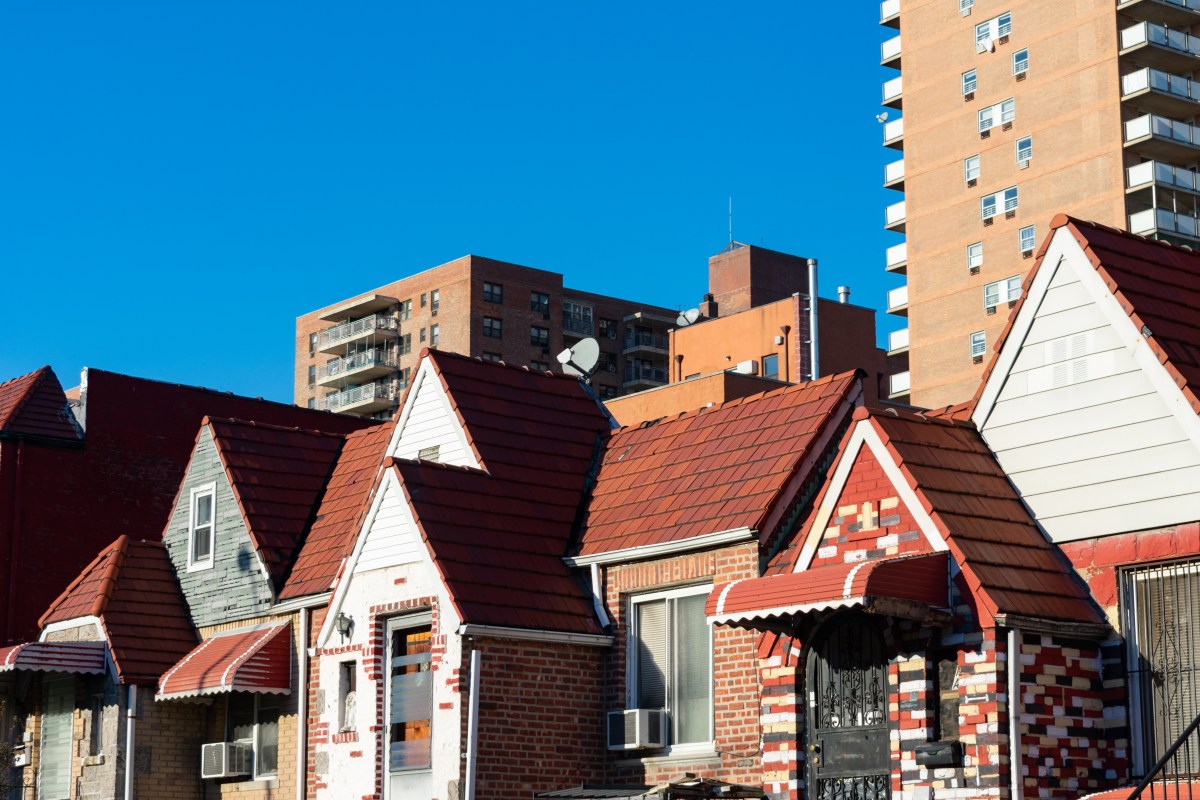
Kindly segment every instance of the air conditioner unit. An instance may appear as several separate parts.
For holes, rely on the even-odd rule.
[[[754,375],[758,375],[758,362],[754,359],[750,359],[738,363],[733,369],[732,371],[743,374]]]
[[[1030,159],[1022,159],[1019,163],[1019,169],[1027,169],[1030,164]]]
[[[663,709],[629,709],[608,712],[608,750],[624,750],[660,748],[665,746],[665,731],[666,715]]]
[[[252,774],[252,762],[253,750],[251,742],[219,742],[202,745],[202,779],[213,779],[237,776],[246,776]]]

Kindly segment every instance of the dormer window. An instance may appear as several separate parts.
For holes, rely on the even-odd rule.
[[[213,567],[215,502],[215,483],[192,490],[190,497],[189,536],[188,570],[205,569]]]

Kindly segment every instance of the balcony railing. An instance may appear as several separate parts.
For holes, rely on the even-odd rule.
[[[318,347],[323,348],[349,340],[364,333],[377,330],[394,331],[398,329],[397,321],[393,316],[380,314],[358,319],[320,332],[318,338]]]
[[[669,338],[664,335],[645,332],[641,332],[631,331],[626,334],[624,347],[627,349],[638,347],[647,347],[665,350],[669,350]]]
[[[899,310],[906,308],[908,304],[908,286],[906,285],[888,291],[887,298],[887,309],[889,313],[893,313]]]
[[[1185,122],[1181,122],[1157,115],[1147,114],[1125,122],[1125,138],[1127,143],[1150,136],[1192,146],[1200,146],[1200,127]]]
[[[1175,75],[1155,69],[1144,68],[1132,73],[1122,76],[1122,85],[1123,95],[1130,95],[1148,89],[1170,94],[1185,100],[1200,102],[1200,83],[1189,78]]]
[[[626,365],[624,381],[629,382],[641,381],[665,384],[668,382],[667,369],[633,363]]]
[[[901,139],[904,134],[903,118],[899,118],[885,123],[883,126],[883,140],[885,144]]]
[[[393,367],[397,366],[397,358],[394,352],[390,352],[377,349],[369,349],[346,357],[336,358],[318,368],[318,380],[322,380],[353,372],[360,369],[373,366],[386,366]]]
[[[882,105],[894,105],[901,99],[903,90],[902,80],[902,76],[891,79],[884,83],[882,89]]]
[[[880,20],[881,24],[899,15],[900,11],[900,0],[884,0],[880,4]]]
[[[1200,39],[1183,30],[1176,30],[1160,24],[1149,22],[1141,22],[1120,31],[1121,50],[1125,50],[1148,43],[1165,47],[1183,54],[1200,57]]]
[[[396,393],[394,387],[388,382],[376,382],[348,389],[319,398],[317,405],[322,410],[335,411],[369,401],[395,401]]]
[[[1164,6],[1171,6],[1181,10],[1196,13],[1200,13],[1200,0],[1156,0]],[[1124,7],[1129,6],[1138,5],[1139,0],[1118,0],[1117,4],[1118,8],[1124,10]]]
[[[893,270],[907,262],[907,243],[903,242],[887,249],[886,254],[886,269]]]
[[[564,316],[563,323],[564,331],[571,333],[581,334],[585,336],[591,336],[593,333],[594,325],[592,320],[571,316]]]
[[[899,160],[885,165],[885,172],[884,185],[887,186],[904,180],[905,174],[905,170],[904,159]]]
[[[901,36],[897,35],[881,43],[881,63],[886,64],[901,57]]]
[[[1180,189],[1195,193],[1200,193],[1200,173],[1158,161],[1151,161],[1138,164],[1127,169],[1127,188],[1135,189],[1154,184],[1170,188]]]
[[[906,220],[906,212],[905,201],[901,201],[885,208],[885,228],[890,229],[895,229],[904,224]]]
[[[910,371],[903,372],[894,374],[889,377],[889,397],[895,397],[908,394],[910,390]]]
[[[1159,208],[1152,208],[1129,215],[1129,232],[1137,234],[1165,234],[1186,237],[1190,239],[1200,239],[1200,218],[1191,214],[1177,212]]]
[[[903,328],[890,333],[888,337],[888,350],[891,352],[907,349],[909,345],[909,328]]]

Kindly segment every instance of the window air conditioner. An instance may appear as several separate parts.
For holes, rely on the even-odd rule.
[[[732,371],[743,374],[752,375],[758,375],[758,362],[754,359],[750,359],[738,363],[733,369]]]
[[[627,750],[665,747],[665,711],[661,709],[629,709],[608,712],[608,750]]]
[[[211,779],[250,775],[252,771],[252,758],[253,750],[251,742],[219,742],[202,745],[202,779]]]

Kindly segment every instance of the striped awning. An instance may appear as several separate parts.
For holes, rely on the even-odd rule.
[[[58,672],[81,674],[101,674],[105,672],[106,656],[106,643],[99,641],[47,641],[21,644],[0,649],[0,673],[19,670]]]
[[[708,598],[705,611],[711,623],[757,628],[774,621],[788,620],[799,614],[848,608],[862,608],[869,612],[919,618],[930,608],[946,608],[948,604],[948,562],[946,552],[822,566],[793,573],[741,580],[715,586]]]
[[[291,624],[279,625],[219,634],[208,638],[164,674],[160,680],[156,700],[187,698],[234,691],[286,694],[290,693],[291,665]]]

